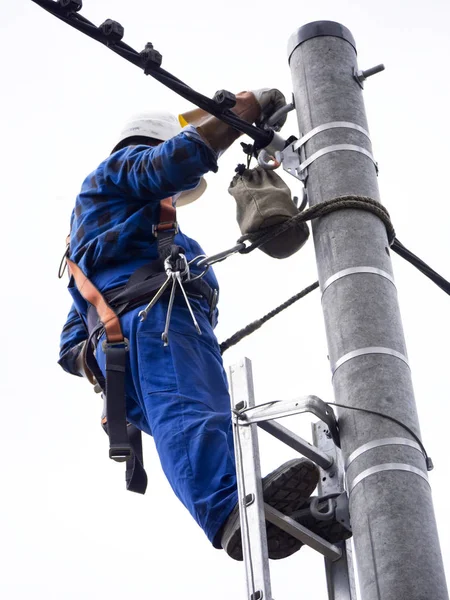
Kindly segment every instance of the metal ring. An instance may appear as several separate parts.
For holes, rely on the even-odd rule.
[[[372,441],[365,444],[361,446],[351,453],[345,462],[345,470],[347,470],[351,463],[364,453],[370,450],[380,447],[391,445],[399,445],[411,447],[417,450],[422,454],[422,450],[417,442],[406,438],[394,437],[396,438],[386,438]]]
[[[393,278],[390,274],[383,270],[373,267],[368,267],[362,266],[360,267],[348,268],[340,271],[329,277],[323,285],[322,297],[328,287],[333,283],[338,280],[349,275],[360,273],[370,273],[378,275],[383,277],[391,282],[395,286],[395,282]]]
[[[336,370],[346,362],[354,358],[365,355],[376,354],[383,354],[393,356],[401,360],[409,367],[408,360],[406,356],[399,352],[389,348],[379,347],[366,347],[368,348],[363,348],[348,353],[341,357],[332,367],[332,376],[334,376]]]
[[[341,121],[335,121],[337,122],[332,122],[321,125],[313,129],[307,133],[294,143],[293,150],[297,150],[300,148],[315,135],[324,131],[336,128],[344,128],[356,130],[360,132],[370,139],[370,136],[368,131],[362,127],[356,124],[351,122]]]
[[[378,465],[370,468],[360,473],[353,481],[349,489],[348,493],[351,494],[355,487],[365,479],[370,476],[377,473],[388,471],[403,471],[413,473],[419,476],[426,481],[430,486],[428,478],[425,472],[418,468],[407,464],[399,463],[386,463],[384,464]]]
[[[378,169],[377,164],[371,152],[362,147],[350,144],[336,144],[324,148],[318,151],[313,154],[301,164],[298,169],[300,172],[305,170],[309,165],[322,156],[333,152],[346,150],[347,151],[353,151],[361,153],[369,157],[374,164],[376,169]]]

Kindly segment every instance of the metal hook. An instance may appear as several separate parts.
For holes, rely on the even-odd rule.
[[[319,509],[319,502],[322,500],[318,497],[314,497],[311,501],[310,506],[311,515],[317,520],[327,521],[333,518],[335,510],[335,501],[331,498],[327,498],[327,509],[325,512]]]
[[[265,170],[274,170],[280,167],[283,160],[282,152],[276,151],[274,156],[270,154],[263,148],[258,155],[258,164]]]

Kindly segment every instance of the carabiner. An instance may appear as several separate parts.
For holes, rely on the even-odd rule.
[[[270,155],[264,148],[259,152],[257,161],[259,165],[265,170],[274,170],[280,167],[282,163],[283,159],[283,155],[281,151],[276,151],[274,156]]]

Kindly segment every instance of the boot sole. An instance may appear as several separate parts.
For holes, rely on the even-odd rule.
[[[306,459],[294,459],[284,464],[263,479],[263,493],[264,501],[277,510],[288,515],[302,508],[310,497],[318,483],[319,471],[315,464]],[[286,558],[298,550],[303,544],[273,524],[267,522],[266,526],[269,558],[276,559]],[[232,558],[239,561],[243,561],[241,532],[238,507],[236,507],[226,528],[222,542],[225,550]]]

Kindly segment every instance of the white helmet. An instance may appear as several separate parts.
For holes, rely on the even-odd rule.
[[[165,141],[175,136],[183,130],[179,118],[169,112],[161,111],[147,111],[136,114],[126,123],[119,136],[118,142],[113,150],[113,152],[126,146],[122,143],[127,139],[135,137],[143,137],[150,138],[161,141]],[[196,200],[203,194],[207,186],[205,179],[201,178],[198,186],[192,190],[181,193],[177,200],[177,206],[184,206]]]

